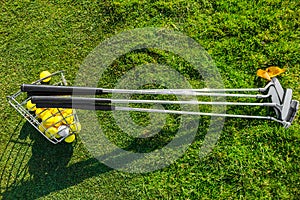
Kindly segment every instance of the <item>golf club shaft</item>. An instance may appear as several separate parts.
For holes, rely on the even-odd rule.
[[[248,94],[236,94],[220,93],[200,92],[196,90],[190,89],[185,90],[181,89],[180,90],[166,89],[158,90],[154,89],[140,90],[118,89],[109,89],[97,88],[85,87],[63,86],[41,85],[37,85],[23,84],[21,87],[21,91],[26,92],[31,96],[41,96],[64,95],[89,95],[110,94],[114,93],[125,94],[151,94],[158,95],[156,94],[173,95],[177,95],[198,96],[233,97],[257,98],[268,98],[270,95],[264,95],[258,94],[254,95]]]
[[[147,104],[151,103],[158,104],[177,104],[184,105],[182,104],[191,105],[226,105],[231,106],[229,105],[246,106],[265,106],[274,107],[278,104],[274,103],[260,103],[238,102],[206,102],[194,100],[190,101],[180,101],[158,100],[140,100],[122,99],[118,99],[98,98],[94,98],[72,97],[68,97],[46,96],[33,96],[31,99],[33,103],[37,104],[41,103],[45,105],[46,104],[61,104],[59,103],[66,104],[93,104],[93,105],[106,103],[123,104],[135,103],[140,104]]]
[[[260,116],[242,115],[229,114],[213,113],[198,112],[186,111],[168,110],[154,109],[140,108],[122,107],[115,107],[115,109],[113,110],[120,111],[130,111],[143,112],[156,113],[175,114],[195,115],[206,116],[225,117],[243,118],[254,119],[262,119],[273,120],[273,117],[267,116]]]
[[[194,115],[203,116],[224,117],[239,118],[256,119],[260,119],[271,120],[282,123],[282,121],[270,116],[260,116],[242,115],[215,113],[196,112],[190,111],[165,110],[159,109],[139,108],[125,107],[121,107],[109,105],[102,105],[82,104],[64,104],[60,103],[62,104],[37,104],[37,107],[60,108],[70,108],[77,109],[92,110],[111,111],[115,110],[116,111],[126,111],[143,112],[154,113],[173,114]]]

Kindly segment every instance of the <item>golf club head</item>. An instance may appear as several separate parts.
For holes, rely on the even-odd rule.
[[[280,102],[282,102],[284,97],[285,92],[278,79],[274,77],[265,87],[260,89],[259,91],[263,93],[269,92],[267,93],[269,94],[269,93],[270,88],[274,87],[278,97],[279,97]],[[274,92],[271,94],[275,94]]]
[[[274,83],[275,82],[271,81],[263,88],[261,88],[260,87],[259,92],[264,93],[268,91],[270,87],[274,85]]]
[[[296,116],[296,114],[299,109],[299,101],[295,100],[292,100],[292,93],[293,93],[291,89],[287,89],[285,93],[284,98],[282,104],[279,104],[279,106],[275,106],[274,109],[276,113],[277,117],[277,119],[281,121],[281,122],[285,128],[289,128],[291,125]],[[278,99],[275,94],[272,98],[272,101],[275,101],[277,104],[279,99]],[[271,94],[273,91],[275,89],[271,89]]]
[[[280,119],[283,121],[288,121],[289,112],[291,107],[292,97],[292,93],[293,93],[291,89],[287,89],[284,96],[284,99],[281,105],[282,105],[282,107]]]
[[[285,96],[285,92],[278,79],[276,78],[272,78],[272,79],[271,83],[272,81],[273,85],[274,86],[278,96],[281,102],[283,102],[284,96]]]
[[[290,89],[286,89],[286,91],[282,93],[282,88],[278,81],[276,80],[275,79],[274,85],[270,86],[268,93],[271,97],[272,103],[276,103],[278,105],[273,107],[276,114],[278,120],[280,120],[284,127],[287,128],[291,125],[294,119],[299,108],[299,101],[293,100],[292,101],[292,97],[293,91]],[[280,100],[283,95],[282,101]]]
[[[270,86],[272,87],[269,87],[268,95],[270,96],[272,103],[276,103],[276,105],[277,106],[273,107],[275,112],[278,119],[281,118],[281,113],[282,109],[280,97],[279,97],[274,85]]]
[[[288,128],[292,123],[296,116],[297,112],[299,109],[299,101],[295,100],[292,100],[290,104],[290,107],[286,118],[287,126],[286,124],[285,128]]]

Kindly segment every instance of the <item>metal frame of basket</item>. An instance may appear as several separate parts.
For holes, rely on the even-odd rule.
[[[66,116],[62,115],[61,111],[64,109],[57,109],[57,114],[61,114],[62,119],[49,127],[45,127],[42,122],[35,113],[26,109],[26,105],[29,100],[31,100],[31,97],[29,97],[20,90],[15,93],[7,97],[9,104],[23,116],[31,125],[49,141],[54,144],[60,143],[66,138],[75,133],[80,129],[79,124],[79,120],[75,109],[72,109],[72,113]],[[62,86],[66,86],[67,82],[64,75],[64,71],[58,71],[49,75],[32,83],[32,84],[37,85],[42,84],[44,80],[50,77],[53,78],[57,78],[56,82],[51,85]],[[51,127],[56,127],[56,125],[60,123],[66,125],[55,135],[46,132]],[[68,118],[73,118],[72,123],[66,123],[69,121]],[[64,132],[65,135],[59,135],[60,132]],[[43,131],[40,130],[39,127],[42,127]],[[73,129],[70,128],[72,125]],[[46,108],[46,110],[50,108]],[[64,130],[68,129],[68,131]]]

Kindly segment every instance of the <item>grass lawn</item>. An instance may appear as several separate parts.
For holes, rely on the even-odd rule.
[[[267,0],[257,1],[235,0],[203,0],[143,1],[131,0],[103,1],[97,2],[60,0],[62,1],[0,1],[0,88],[1,99],[0,112],[0,189],[2,199],[236,199],[254,199],[259,198],[296,199],[300,197],[300,128],[298,116],[289,129],[285,129],[275,122],[256,120],[226,119],[223,131],[217,144],[211,153],[201,160],[198,153],[210,118],[201,118],[201,123],[195,139],[183,156],[167,167],[156,171],[142,174],[127,173],[115,170],[99,162],[91,154],[79,138],[73,145],[64,143],[53,145],[44,138],[30,125],[8,103],[5,97],[16,92],[22,83],[30,83],[37,79],[41,71],[46,70],[52,71],[65,70],[66,78],[72,84],[75,80],[77,71],[85,58],[96,46],[106,39],[126,30],[145,27],[159,27],[181,32],[201,44],[211,56],[219,70],[226,88],[265,87],[266,81],[256,77],[257,69],[274,65],[288,69],[279,79],[283,87],[293,89],[293,98],[300,101],[300,58],[299,27],[300,3],[296,0]],[[194,87],[201,86],[201,80],[195,75],[185,60],[171,53],[158,50],[133,51],[116,60],[99,84],[108,87],[113,87],[117,79],[133,66],[148,63],[157,63],[171,66],[185,76]],[[108,137],[125,150],[132,140],[113,125],[112,114],[99,112],[100,121]],[[151,140],[145,140],[129,150],[136,151],[149,151],[164,145],[172,140],[173,135],[163,134]],[[132,116],[141,126],[149,123],[148,115],[141,114]],[[257,112],[246,108],[232,108],[227,111],[236,113]],[[176,124],[176,118],[169,118],[170,123]]]

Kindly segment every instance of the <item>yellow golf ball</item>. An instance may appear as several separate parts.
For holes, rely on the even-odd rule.
[[[73,113],[72,109],[65,109],[61,112],[63,117],[66,118],[72,115],[73,115]]]
[[[44,133],[46,129],[41,123],[38,127],[39,130],[43,133]]]
[[[59,116],[55,116],[53,119],[53,125],[57,127],[58,127],[62,124],[63,120],[63,117],[58,115]]]
[[[73,111],[72,109],[64,109],[62,112],[65,116],[70,115],[74,112]]]
[[[30,99],[28,102],[27,100],[26,106],[29,111],[35,111],[36,109],[36,104],[33,104]]]
[[[65,138],[65,142],[70,143],[74,141],[76,137],[75,138],[75,134],[73,134]]]
[[[49,135],[46,131],[45,134],[48,138],[52,139],[51,136],[52,135]]]
[[[66,124],[72,124],[74,121],[74,116],[72,115],[70,115],[66,117],[65,116],[63,122]]]
[[[71,115],[64,112],[63,111],[62,115],[64,119],[66,119],[67,117],[71,116]],[[67,122],[64,120],[65,124]]]
[[[81,124],[78,122],[75,123],[70,125],[70,127],[71,131],[75,133],[79,133],[81,130]]]
[[[46,136],[52,139],[52,138],[56,137],[57,138],[61,137],[56,133],[58,133],[58,129],[55,127],[49,127],[45,132]]]
[[[40,74],[40,79],[42,79],[46,77],[51,75],[52,74],[48,71],[42,71]],[[47,78],[41,81],[44,82],[48,82],[52,79],[51,78],[52,77]]]
[[[38,118],[42,118],[45,114],[46,112],[45,108],[37,108],[35,111],[35,113]]]
[[[50,112],[48,112],[44,115],[43,115],[42,119],[44,126],[49,127],[53,125],[54,119],[54,118]]]
[[[61,115],[63,110],[62,108],[50,108],[51,113],[54,115]]]

